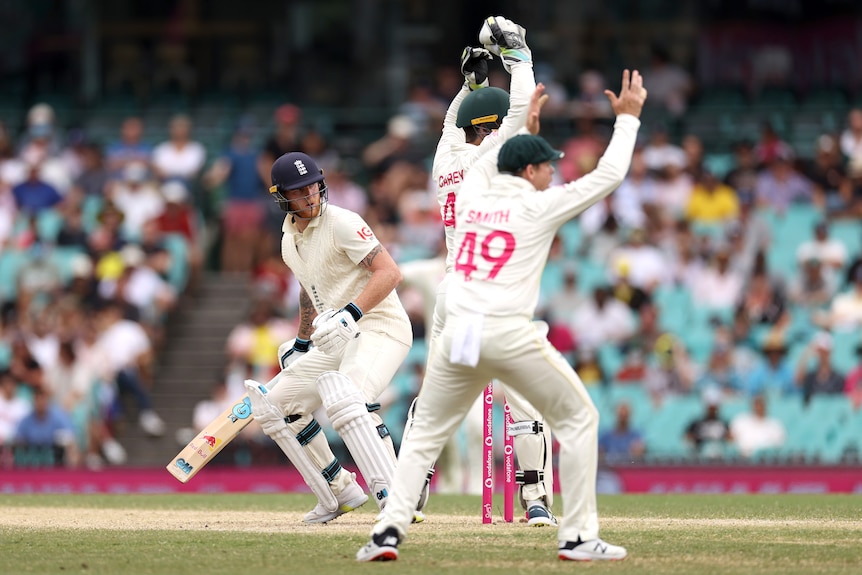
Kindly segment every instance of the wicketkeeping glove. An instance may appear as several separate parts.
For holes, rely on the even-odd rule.
[[[319,315],[312,324],[315,329],[311,336],[314,345],[329,355],[336,355],[353,339],[359,336],[359,330],[356,323],[362,316],[362,311],[352,302],[340,310],[327,310]]]
[[[501,16],[489,16],[486,20],[479,34],[479,40],[487,50],[501,57],[504,68],[511,74],[511,65],[524,62],[532,63],[531,51],[525,41],[526,32],[524,28]]]
[[[310,350],[312,341],[299,338],[293,340],[289,340],[281,344],[278,349],[278,353],[279,363],[282,369],[286,368]]]
[[[473,91],[484,87],[488,87],[489,83],[488,76],[488,61],[494,58],[487,49],[468,46],[462,51],[461,60],[461,71],[470,90]]]

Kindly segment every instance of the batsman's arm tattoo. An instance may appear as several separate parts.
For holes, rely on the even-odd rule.
[[[299,298],[300,320],[297,336],[303,339],[308,339],[313,331],[312,326],[312,321],[317,316],[311,299],[304,287],[301,287]]]
[[[359,263],[359,266],[365,269],[370,269],[374,260],[376,256],[383,252],[386,249],[381,245],[379,244],[371,250]]]

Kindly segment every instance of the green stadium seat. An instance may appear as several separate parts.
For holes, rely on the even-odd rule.
[[[171,266],[168,272],[168,281],[180,292],[184,290],[188,281],[189,269],[189,248],[186,238],[180,234],[171,233],[164,236],[165,246],[171,257]]]
[[[47,243],[52,244],[56,241],[57,237],[63,226],[64,222],[62,214],[57,210],[48,208],[41,211],[37,217],[37,234],[40,240]]]
[[[71,246],[62,246],[58,247],[54,246],[49,253],[49,261],[59,270],[62,281],[67,284],[72,280],[74,271],[73,266],[76,258],[86,253],[82,248]]]
[[[19,271],[26,259],[26,255],[19,250],[5,249],[0,252],[0,302],[9,302],[14,300],[17,295],[17,279]]]

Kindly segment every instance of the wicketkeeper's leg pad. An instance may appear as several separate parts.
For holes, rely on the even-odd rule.
[[[325,461],[315,462],[307,448],[313,440],[326,442],[324,436],[319,434],[320,426],[313,418],[309,418],[311,423],[302,426],[303,430],[299,433],[294,433],[289,429],[284,414],[266,398],[266,388],[251,380],[246,380],[245,384],[255,420],[259,422],[263,430],[282,450],[302,476],[305,482],[317,497],[321,505],[328,511],[333,512],[338,508],[339,503],[329,484],[342,468],[327,446],[328,456],[322,454]]]
[[[320,375],[317,380],[318,391],[330,421],[345,443],[378,505],[382,510],[390,493],[396,460],[388,430],[379,417],[373,417],[374,404],[367,405],[364,396],[355,384],[345,375],[336,371],[329,371]]]
[[[519,485],[519,500],[523,508],[527,509],[527,501],[542,500],[549,508],[552,502],[545,484],[546,472],[549,462],[548,438],[546,433],[544,424],[540,421],[520,421],[509,424],[507,431],[514,439],[515,449],[520,469],[516,471],[516,481]]]

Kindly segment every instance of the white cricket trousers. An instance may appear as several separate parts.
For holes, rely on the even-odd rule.
[[[391,495],[384,512],[384,518],[372,530],[378,534],[393,525],[403,537],[407,533],[428,469],[438,456],[443,445],[460,424],[476,398],[491,379],[504,381],[538,409],[552,428],[559,443],[559,475],[563,500],[563,514],[557,538],[562,541],[597,539],[599,530],[596,501],[596,485],[599,415],[579,377],[559,352],[540,334],[529,318],[484,318],[479,359],[476,368],[449,362],[453,336],[459,321],[450,316],[436,345],[432,346],[426,377],[420,392],[413,426],[402,442]]]
[[[530,421],[541,421],[544,425],[544,433],[533,435],[518,435],[513,439],[514,447],[519,469],[544,471],[544,480],[537,484],[525,484],[522,489],[523,498],[527,501],[545,498],[548,506],[553,506],[554,482],[551,432],[538,410],[519,394],[502,381],[502,389],[511,411],[513,422]],[[467,444],[467,492],[473,494],[481,494],[484,476],[482,459],[483,449],[484,411],[482,398],[477,396],[468,416],[464,427]],[[432,327],[430,331],[429,346],[429,363],[433,352],[433,344],[443,331],[446,317],[446,301],[449,284],[453,274],[446,274],[437,288]],[[444,455],[458,450],[458,440],[454,432],[443,448]],[[443,471],[449,476],[451,482],[451,471]],[[444,460],[452,462],[451,456]],[[440,484],[438,477],[438,492]]]

